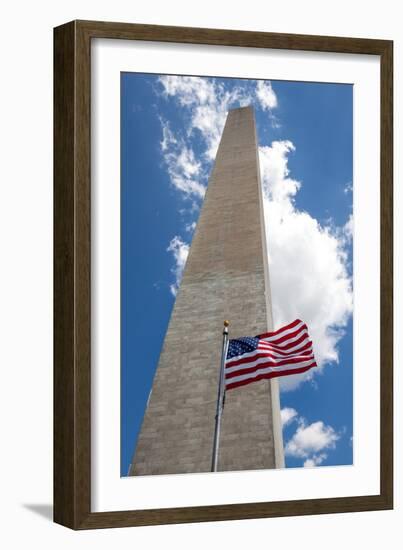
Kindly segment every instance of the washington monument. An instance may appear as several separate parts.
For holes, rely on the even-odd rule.
[[[260,179],[257,139],[253,107],[245,107],[229,111],[206,194],[165,338],[129,474],[140,475],[209,472],[211,464],[219,371],[220,366],[223,320],[230,320],[230,339],[259,334],[273,330],[269,271],[263,215],[263,200]],[[227,393],[222,421],[218,465],[218,471],[230,471],[281,468],[284,464],[278,383],[277,379],[260,381]]]

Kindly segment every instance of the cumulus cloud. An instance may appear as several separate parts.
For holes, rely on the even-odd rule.
[[[296,410],[293,408],[286,407],[282,409],[281,410],[281,421],[283,428],[288,425],[292,423],[296,419],[298,414]]]
[[[300,419],[298,428],[294,434],[285,446],[285,454],[288,456],[309,460],[308,465],[314,465],[313,462],[317,464],[321,463],[328,456],[322,451],[334,449],[338,440],[340,439],[340,434],[337,433],[332,426],[326,425],[321,421],[314,422],[308,425],[304,419]]]
[[[174,267],[171,269],[175,277],[175,283],[170,286],[170,290],[175,297],[179,287],[186,261],[189,251],[189,244],[185,243],[179,236],[174,236],[171,240],[167,249],[167,251],[173,254],[174,262]]]
[[[303,467],[315,467],[323,463],[328,458],[328,452],[335,449],[337,441],[340,439],[344,432],[338,432],[331,426],[319,420],[309,424],[304,417],[299,415],[295,409],[287,407],[281,410],[281,417],[283,429],[295,422],[297,427],[292,435],[285,444],[285,455],[291,457],[303,460]]]
[[[298,210],[295,204],[295,197],[302,184],[291,177],[288,167],[288,155],[294,153],[296,147],[289,141],[275,141],[269,146],[259,148],[262,184],[264,192],[264,209],[266,230],[268,245],[273,313],[276,328],[298,318],[303,319],[307,324],[313,341],[315,358],[320,369],[327,363],[338,361],[338,353],[337,344],[344,334],[344,330],[352,311],[352,282],[347,269],[347,257],[345,236],[327,226],[321,226],[318,221],[305,211]],[[282,390],[294,389],[304,380],[314,376],[315,369],[303,374],[282,378],[280,382]]]
[[[326,453],[322,453],[318,455],[314,455],[310,458],[305,460],[303,466],[304,467],[315,467],[319,465],[327,458],[327,454]]]
[[[271,110],[277,107],[278,103],[277,101],[277,97],[271,85],[270,81],[266,81],[258,80],[256,88],[256,94],[260,104],[263,110]]]

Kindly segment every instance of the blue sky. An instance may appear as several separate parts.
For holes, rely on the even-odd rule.
[[[152,75],[122,72],[121,83],[121,253],[121,307],[122,323],[121,346],[121,475],[127,475],[166,330],[228,108],[254,104],[258,135],[272,291],[275,329],[299,317],[308,323],[319,368],[300,376],[290,376],[281,380],[281,404],[287,468],[352,464],[353,409],[352,300],[352,175],[353,150],[352,105],[353,90],[352,85]]]

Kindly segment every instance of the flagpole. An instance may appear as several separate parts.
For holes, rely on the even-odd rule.
[[[224,321],[222,348],[221,362],[219,379],[216,411],[213,450],[211,471],[216,473],[218,464],[218,457],[220,434],[222,412],[223,412],[225,393],[225,363],[228,347],[228,329],[229,323],[228,321]]]

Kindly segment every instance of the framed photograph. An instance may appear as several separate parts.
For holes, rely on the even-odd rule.
[[[72,21],[54,30],[54,521],[73,529],[84,529],[390,509],[393,505],[393,233],[393,42],[380,40],[82,21]]]

